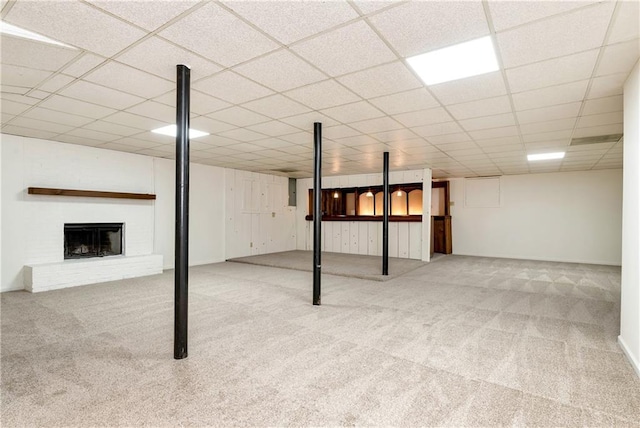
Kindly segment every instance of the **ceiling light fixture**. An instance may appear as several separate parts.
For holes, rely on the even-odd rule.
[[[565,152],[553,152],[553,153],[531,154],[527,155],[528,161],[549,160],[557,159],[561,159],[565,157]]]
[[[177,128],[175,124],[174,125],[170,125],[155,129],[150,132],[174,137],[176,136]],[[205,136],[210,135],[209,133],[197,130],[190,128],[189,131],[189,139],[193,139]]]
[[[3,21],[0,21],[0,33],[7,35],[41,42],[60,46],[72,49],[77,49],[77,48],[49,38],[45,36],[35,33],[7,23]]]
[[[432,85],[497,71],[499,68],[491,36],[481,38],[433,51],[407,58],[407,62],[421,78],[426,85]]]

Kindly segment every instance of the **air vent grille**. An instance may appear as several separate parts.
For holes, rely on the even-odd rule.
[[[587,137],[577,138],[573,138],[570,145],[573,146],[604,143],[618,142],[622,138],[623,134],[610,134],[608,135],[593,136]]]

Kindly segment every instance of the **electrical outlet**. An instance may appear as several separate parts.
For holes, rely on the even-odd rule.
[[[253,242],[250,242],[250,248],[254,247],[253,246]]]
[[[275,218],[276,214],[275,212],[272,212],[272,218]]]

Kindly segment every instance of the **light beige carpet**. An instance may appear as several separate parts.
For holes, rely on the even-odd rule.
[[[3,427],[102,426],[337,426],[341,425],[410,426],[637,426],[640,419],[640,382],[617,345],[620,269],[611,267],[449,256],[384,283],[330,275],[323,276],[323,306],[311,306],[311,273],[231,262],[191,268],[189,358],[179,361],[172,360],[173,273],[37,294],[13,292],[1,295],[1,422]]]
[[[364,279],[380,281],[388,281],[427,264],[419,260],[388,257],[388,275],[382,275],[382,258],[372,256],[326,252],[322,252],[321,257],[321,273]],[[258,255],[231,259],[227,261],[298,270],[313,272],[313,251],[306,251],[296,250],[291,251]]]

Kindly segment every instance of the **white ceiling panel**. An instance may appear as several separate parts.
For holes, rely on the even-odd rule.
[[[577,125],[578,128],[592,127],[595,126],[606,125],[623,124],[623,114],[622,110],[617,112],[606,113],[600,114],[590,115],[586,115],[579,118]]]
[[[66,48],[54,45],[42,43],[21,38],[3,35],[0,36],[0,41],[2,48],[2,55],[0,59],[3,64],[13,65],[47,71],[57,71],[63,66],[76,57],[80,55],[79,51]]]
[[[189,66],[191,80],[194,81],[209,76],[214,73],[220,71],[221,67],[209,61],[194,53],[179,47],[159,37],[152,37],[137,44],[122,54],[117,57],[117,61],[146,72],[159,76],[172,82],[176,82],[177,78],[177,74],[176,65],[181,64]]]
[[[85,49],[104,56],[111,56],[143,37],[146,33],[130,24],[109,15],[85,3],[68,1],[56,2],[23,1],[14,3],[4,20],[10,23],[65,43]]]
[[[384,116],[382,112],[367,102],[362,101],[360,102],[352,103],[323,110],[320,112],[334,119],[343,123],[351,122],[374,118]]]
[[[370,21],[402,56],[406,57],[430,51],[490,34],[481,2],[419,2],[406,3],[370,17]]]
[[[2,128],[2,132],[8,134],[18,135],[28,137],[46,139],[54,139],[58,133],[51,131],[46,131],[34,129],[26,128],[9,124]]]
[[[572,54],[602,46],[611,15],[615,3],[608,1],[579,9],[570,13],[559,15],[503,32],[496,35],[503,61],[504,67],[509,68],[544,60]],[[562,39],[562,43],[557,42]]]
[[[393,118],[408,127],[413,127],[453,121],[452,117],[447,112],[444,108],[440,107],[430,109],[417,111],[416,111],[394,115]]]
[[[82,80],[78,80],[59,92],[60,95],[116,109],[124,109],[145,100],[140,97]]]
[[[220,136],[236,140],[240,142],[248,142],[260,139],[265,139],[266,135],[252,131],[248,129],[244,128],[237,128],[232,130],[218,133]]]
[[[515,121],[513,113],[505,113],[503,114],[474,118],[462,120],[458,122],[466,131],[470,131],[493,128],[496,128],[515,125]]]
[[[190,127],[212,134],[216,134],[236,128],[235,126],[204,116],[200,116],[195,118],[191,119],[190,123]]]
[[[37,86],[46,79],[52,76],[52,72],[33,69],[24,67],[2,64],[0,68],[2,79],[3,93],[5,90],[5,86],[14,86],[22,89],[22,93],[26,93],[31,88]]]
[[[237,106],[222,110],[206,115],[212,118],[238,126],[247,126],[259,123],[270,121],[270,118],[260,114]]]
[[[568,142],[572,135],[572,130],[562,130],[556,131],[527,134],[522,136],[524,143],[546,142],[558,140],[564,140]]]
[[[505,127],[496,128],[474,131],[470,131],[469,134],[474,140],[482,140],[486,139],[493,138],[509,137],[518,135],[518,129],[514,126],[509,126]]]
[[[37,130],[52,132],[57,134],[62,133],[68,132],[74,128],[74,126],[65,125],[57,123],[35,119],[29,118],[24,116],[20,116],[13,119],[10,125],[21,127]]]
[[[448,82],[430,86],[429,88],[439,101],[446,105],[462,103],[487,98],[496,97],[507,93],[503,78],[501,72],[493,72],[465,79]]]
[[[42,83],[38,86],[38,90],[47,92],[48,94],[56,92],[61,89],[75,80],[75,78],[62,74],[56,74]]]
[[[423,87],[422,83],[409,71],[404,63],[399,61],[392,63],[379,66],[338,78],[337,80],[364,98],[372,98]]]
[[[380,117],[382,118],[370,119],[358,122],[351,123],[351,126],[357,130],[363,133],[371,134],[386,131],[394,130],[398,129],[403,128],[403,125],[392,119],[388,117]]]
[[[490,0],[488,2],[493,23],[496,31],[500,31],[537,20],[555,15],[588,5],[594,3],[594,0],[586,1],[512,1]]]
[[[225,1],[224,4],[243,17],[256,25],[284,44],[290,44],[296,41],[313,35],[358,17],[357,13],[345,2],[305,2],[287,1],[273,2],[251,1]]]
[[[77,128],[72,130],[65,134],[65,135],[77,137],[81,138],[85,138],[97,141],[107,142],[111,142],[122,137],[118,135],[88,129],[84,128]]]
[[[197,4],[200,0],[160,1],[117,1],[95,0],[86,0],[94,5],[147,30],[155,30],[164,24],[187,10]]]
[[[606,125],[590,127],[578,128],[577,127],[573,135],[573,138],[578,138],[594,136],[606,135],[623,133],[623,124],[614,124],[612,125]]]
[[[512,95],[515,109],[518,111],[526,110],[573,102],[582,101],[586,92],[590,80],[576,82],[540,89],[514,94]]]
[[[92,118],[84,117],[74,114],[72,114],[40,107],[36,107],[23,114],[23,117],[41,120],[43,121],[52,122],[73,127],[78,127],[86,125],[95,120]],[[3,101],[2,105],[2,109],[4,112],[5,104]]]
[[[403,128],[399,129],[391,130],[375,133],[372,133],[371,136],[381,142],[386,143],[391,143],[392,147],[396,147],[398,143],[402,143],[404,141],[418,138],[418,135],[409,129]]]
[[[448,134],[433,136],[428,137],[429,142],[435,145],[446,145],[456,143],[467,142],[472,141],[470,137],[467,133],[461,132],[463,133],[456,133]]]
[[[618,1],[618,8],[609,39],[609,43],[615,43],[640,38],[640,26],[638,23],[638,18],[640,15],[640,2],[633,0],[628,1]]]
[[[159,35],[207,58],[226,67],[232,66],[278,48],[278,44],[256,30],[217,4],[212,2],[196,10],[181,20],[161,31]]]
[[[3,99],[0,104],[0,109],[2,113],[6,113],[14,115],[18,115],[22,113],[31,107],[31,105],[17,102],[9,100]]]
[[[347,125],[341,125],[326,127],[324,125],[322,130],[323,134],[323,138],[332,139],[338,139],[359,135],[362,133]],[[313,127],[310,127],[306,129],[313,129]]]
[[[128,112],[161,121],[167,124],[175,123],[176,115],[176,109],[166,105],[152,101],[146,101],[127,109]]]
[[[271,96],[243,104],[244,107],[250,110],[255,111],[266,116],[277,119],[281,118],[305,113],[309,111],[309,108],[280,94],[276,94]]]
[[[145,98],[152,98],[168,91],[175,87],[175,84],[169,81],[125,65],[112,61],[85,75],[83,80]]]
[[[439,104],[432,95],[427,92],[424,88],[419,88],[390,95],[369,99],[370,102],[384,112],[390,115],[432,108],[438,106]]]
[[[577,54],[549,60],[539,62],[511,69],[506,70],[507,79],[509,83],[511,91],[515,93],[566,83],[587,79],[591,77],[598,56],[599,50],[595,49]]]
[[[425,137],[437,136],[447,134],[451,134],[463,132],[463,129],[455,122],[444,122],[446,123],[441,123],[416,127],[412,127],[411,130],[420,136]],[[430,139],[427,140],[431,141]]]
[[[225,71],[194,83],[193,88],[215,97],[219,98],[232,103],[241,103],[274,94],[271,90],[231,71]]]
[[[311,112],[303,114],[289,117],[281,119],[281,121],[288,124],[296,127],[300,129],[313,129],[313,125],[315,122],[319,122],[323,124],[323,127],[329,127],[334,126],[339,124],[339,122],[325,115],[321,114],[317,112]]]
[[[283,49],[258,58],[235,67],[234,71],[246,77],[262,84],[276,91],[284,91],[306,85],[326,79],[326,75],[315,68],[286,49]]]
[[[76,77],[80,77],[100,64],[107,60],[105,58],[86,52],[84,54],[69,65],[63,70],[64,74]]]
[[[392,52],[369,26],[363,20],[315,37],[311,39],[292,46],[291,49],[331,76],[337,76],[368,68],[377,65],[395,60],[396,56]],[[356,39],[358,43],[350,43]],[[335,48],[340,45],[340,49]]]
[[[640,40],[636,39],[630,41],[608,46],[603,49],[603,53],[597,69],[596,75],[600,76],[619,73],[627,74],[628,75],[640,56]]]
[[[129,137],[140,133],[144,131],[143,129],[134,128],[114,123],[97,120],[83,127],[83,129],[93,130],[111,134],[115,134],[124,137]]]
[[[97,105],[78,100],[56,95],[53,96],[41,102],[39,106],[42,107],[67,113],[90,118],[99,119],[109,115],[115,113],[115,109]]]
[[[522,111],[517,112],[518,121],[521,125],[531,123],[547,121],[568,118],[577,117],[582,104],[581,101],[553,106],[550,106],[542,108]]]
[[[576,123],[576,117],[570,118],[525,124],[521,124],[520,127],[521,132],[523,135],[528,134],[537,134],[545,132],[561,131],[568,130],[572,130]]]
[[[322,109],[354,102],[362,100],[361,98],[338,83],[335,80],[331,79],[316,83],[286,92],[287,97],[291,98],[301,103],[314,109]]]
[[[494,115],[511,112],[512,108],[508,96],[500,96],[498,97],[488,98],[470,102],[451,105],[447,106],[448,111],[452,114],[454,118],[460,120],[484,116],[490,115]]]
[[[380,10],[385,8],[394,7],[403,3],[403,0],[355,0],[353,3],[365,14],[369,14]]]
[[[128,137],[121,138],[113,141],[115,143],[125,145],[130,147],[134,147],[138,150],[150,148],[154,147],[158,145],[156,142],[152,142],[145,140]]]
[[[191,113],[199,114],[203,115],[227,108],[231,107],[231,104],[219,99],[195,90],[191,90],[190,95],[190,109]],[[174,90],[153,99],[153,100],[167,105],[175,109],[176,101],[176,91]]]
[[[605,113],[615,112],[623,110],[623,97],[624,96],[620,95],[615,96],[589,100],[585,101],[584,106],[582,113],[584,115],[591,115]]]
[[[267,135],[273,137],[290,134],[294,133],[299,132],[299,129],[287,124],[280,121],[272,121],[254,125],[247,127],[247,129]]]
[[[593,78],[587,98],[591,99],[607,97],[623,94],[623,85],[629,75],[622,73]]]
[[[132,146],[130,146],[113,142],[109,143],[107,143],[100,145],[100,149],[112,150],[124,152],[135,153],[140,150],[139,148]]]

